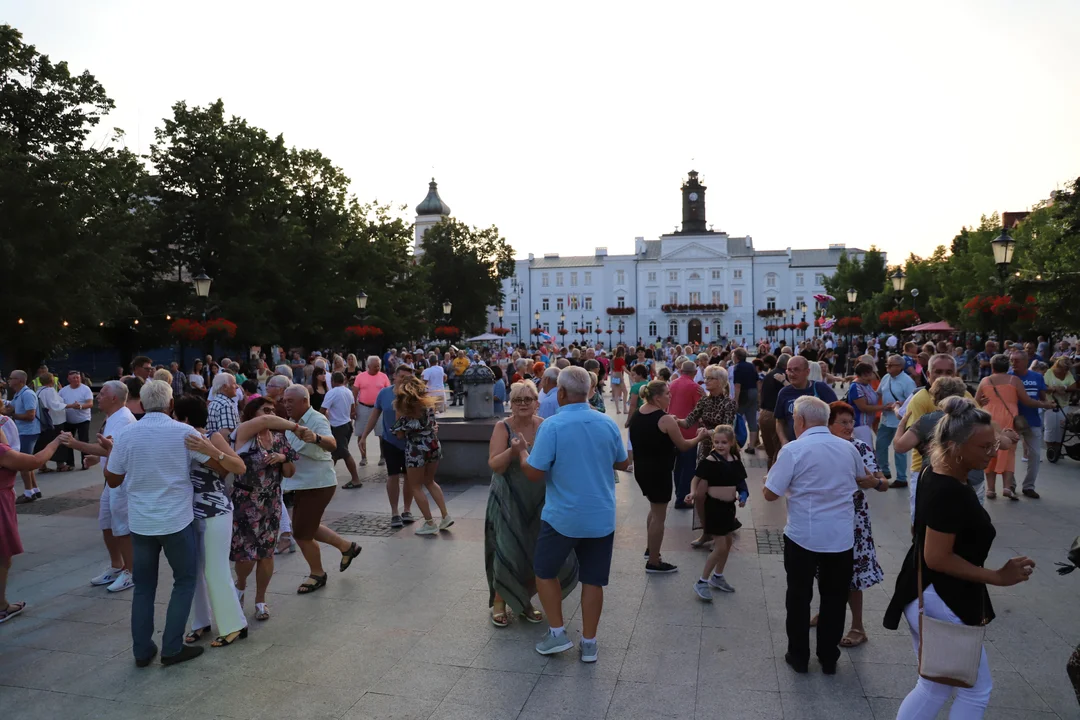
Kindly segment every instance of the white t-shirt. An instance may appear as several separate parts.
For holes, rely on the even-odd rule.
[[[63,399],[65,404],[93,402],[93,394],[89,386],[85,384],[80,384],[78,388],[74,388],[70,385],[64,386],[59,392],[61,399]],[[86,422],[91,419],[91,408],[85,409],[66,409],[66,421],[72,424]]]
[[[114,441],[124,429],[137,422],[132,412],[125,406],[108,416],[102,428],[101,434],[106,437],[111,437]]]
[[[192,373],[188,375],[189,382],[193,386],[202,389],[205,387],[205,380],[201,374]]]
[[[43,387],[37,391],[39,400],[39,404],[47,409],[54,428],[58,428],[67,421],[67,411],[65,407],[66,403],[55,388],[50,387]]]
[[[346,386],[336,386],[327,392],[322,402],[322,409],[325,410],[332,428],[351,423],[351,410],[353,403],[353,395]]]
[[[433,393],[443,391],[445,386],[445,372],[441,366],[437,365],[433,365],[422,372],[422,378],[427,385],[428,391]]]

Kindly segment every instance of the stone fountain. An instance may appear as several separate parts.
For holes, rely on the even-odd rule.
[[[493,400],[494,374],[487,365],[473,364],[468,367],[462,377],[464,388],[464,417],[439,418],[439,438],[443,452],[438,473],[439,478],[474,480],[490,477],[491,471],[487,464],[489,443],[495,424],[502,419],[494,417]]]

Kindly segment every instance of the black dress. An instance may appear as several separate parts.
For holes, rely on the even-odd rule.
[[[659,410],[646,414],[639,411],[632,416],[629,428],[629,435],[634,454],[634,477],[649,503],[664,504],[670,502],[673,492],[673,470],[676,457],[676,448],[671,438],[657,426],[666,413]]]
[[[699,463],[694,475],[705,480],[709,487],[735,487],[738,493],[748,493],[745,468],[739,459],[725,460],[714,451]],[[725,501],[706,495],[704,507],[704,533],[715,536],[723,536],[739,528],[736,523],[736,503],[732,501]]]

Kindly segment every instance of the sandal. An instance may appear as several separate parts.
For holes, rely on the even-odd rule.
[[[58,467],[57,472],[69,472],[73,470],[73,466],[66,465]]]
[[[231,633],[227,636],[219,636],[211,643],[211,647],[218,648],[230,645],[242,639],[246,639],[248,636],[248,629],[246,626],[238,631]]]
[[[841,647],[850,648],[856,647],[867,642],[868,638],[865,632],[853,629],[852,629],[841,639],[839,643]]]
[[[343,486],[342,485],[343,489],[358,489],[363,487],[363,482],[355,482],[351,480]]]
[[[310,594],[325,586],[327,582],[328,577],[326,573],[321,576],[309,575],[307,579],[310,579],[316,581],[313,583],[308,583],[306,580],[300,584],[297,590],[297,594]]]
[[[352,562],[360,553],[362,549],[357,543],[352,542],[349,549],[342,553],[342,558],[340,564],[339,571],[343,572],[349,568]]]
[[[276,555],[286,553],[295,553],[297,545],[290,535],[289,537],[284,536],[280,537],[275,548],[274,554]]]
[[[192,630],[191,632],[184,637],[184,644],[193,644],[201,640],[204,635],[210,632],[212,626],[207,626],[202,628]]]
[[[255,620],[260,621],[267,621],[270,617],[270,612],[267,603],[256,603],[256,612],[254,616]]]
[[[711,537],[707,540],[700,538],[690,542],[690,546],[695,549],[708,548],[706,547],[714,541]]]
[[[0,612],[0,625],[23,612],[27,605],[25,602],[16,602],[8,605],[7,608]]]
[[[494,626],[501,628],[507,627],[510,623],[510,619],[504,604],[504,609],[500,612],[496,612],[492,608],[491,621]]]
[[[521,617],[528,622],[536,624],[543,622],[543,616],[541,611],[530,606],[527,606],[521,614]]]
[[[997,497],[997,493],[993,490],[987,490],[986,493],[986,498],[989,499],[996,499]]]

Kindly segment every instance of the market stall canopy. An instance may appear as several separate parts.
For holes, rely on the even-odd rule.
[[[500,336],[492,333],[485,333],[480,335],[473,337],[467,339],[466,342],[475,342],[498,341],[502,339]]]
[[[938,321],[940,322],[925,323],[909,327],[902,330],[905,332],[957,332],[957,330],[944,321]]]

